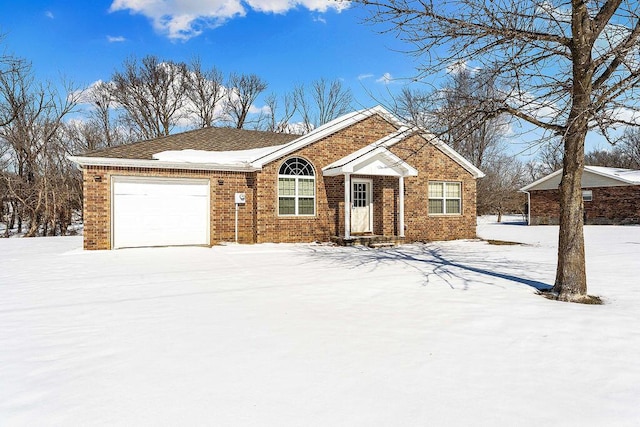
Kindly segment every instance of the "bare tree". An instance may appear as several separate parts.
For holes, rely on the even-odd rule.
[[[594,166],[614,167],[619,168],[630,168],[634,167],[629,164],[629,160],[622,151],[617,147],[612,148],[614,149],[608,150],[598,149],[585,153],[585,165]]]
[[[30,65],[22,59],[9,56],[2,56],[0,59],[0,78],[4,82],[8,82],[14,79],[18,75],[23,74],[30,69]],[[0,127],[5,126],[15,119],[15,112],[20,109],[19,106],[14,105],[15,101],[8,98],[3,90],[0,94]],[[3,38],[0,35],[0,40]]]
[[[563,167],[563,149],[562,142],[559,138],[554,141],[550,141],[549,143],[544,144],[540,150],[538,155],[540,167],[540,172],[542,175],[546,175],[556,171]]]
[[[498,155],[490,158],[485,166],[486,176],[482,179],[478,181],[478,214],[498,214],[498,222],[501,222],[503,214],[516,212],[523,215],[525,201],[523,193],[519,192],[519,189],[526,185],[526,170],[525,165],[516,158],[505,155]]]
[[[626,167],[633,169],[640,169],[640,128],[636,127],[629,127],[626,131],[621,142],[617,148],[626,160]]]
[[[290,123],[295,114],[297,109],[297,103],[296,98],[293,93],[286,93],[279,99],[275,93],[272,93],[265,98],[265,104],[269,111],[264,116],[264,120],[265,124],[259,128],[270,132],[281,133],[297,133],[297,129]]]
[[[443,86],[430,92],[405,87],[394,99],[394,111],[413,125],[427,129],[468,159],[478,168],[485,168],[487,161],[496,156],[502,151],[504,139],[508,127],[504,116],[489,116],[478,109],[481,105],[489,103],[494,99],[497,89],[491,75],[459,67],[457,71],[452,73]]]
[[[213,126],[216,121],[220,119],[223,111],[223,102],[225,94],[224,77],[222,73],[215,67],[205,70],[202,67],[200,58],[195,58],[186,70],[186,95],[189,101],[187,109],[188,114],[197,120],[196,127],[201,128]]]
[[[112,98],[113,84],[99,81],[80,93],[80,102],[88,106],[83,113],[85,118],[70,120],[64,123],[64,138],[72,149],[71,153],[76,154],[119,145],[128,142],[132,142],[138,135],[128,126],[122,126],[116,103]]]
[[[584,164],[584,141],[589,130],[594,129],[605,133],[615,124],[633,124],[619,111],[636,109],[638,92],[633,90],[640,81],[640,63],[637,59],[640,30],[637,2],[631,0],[573,1],[567,2],[543,0],[507,0],[499,2],[488,2],[484,0],[454,0],[442,2],[415,0],[358,0],[372,10],[371,20],[387,25],[403,39],[415,46],[414,53],[424,60],[420,75],[430,75],[456,64],[472,64],[492,73],[500,87],[511,89],[498,94],[491,104],[483,105],[481,109],[488,116],[508,113],[562,139],[563,143],[563,169],[560,190],[560,226],[557,270],[553,293],[559,300],[578,301],[588,299],[584,250],[581,181]]]
[[[353,98],[351,91],[347,88],[344,88],[341,81],[337,79],[329,82],[322,77],[311,84],[310,95],[304,85],[298,85],[294,90],[294,95],[298,109],[302,119],[305,132],[309,132],[315,128],[324,124],[350,111]]]
[[[247,117],[253,104],[257,98],[267,87],[267,83],[255,74],[240,74],[232,73],[229,78],[226,97],[225,111],[232,126],[238,129],[244,128],[247,123]]]
[[[433,116],[435,95],[431,92],[408,86],[404,86],[400,93],[392,97],[392,108],[395,114],[402,118],[409,123],[415,126],[422,128],[427,129],[431,132],[437,132],[432,128],[433,122],[437,120]],[[445,128],[445,135],[448,129]],[[444,135],[438,135],[442,138]]]
[[[186,79],[186,64],[169,61],[160,61],[156,56],[145,56],[140,63],[136,58],[127,59],[123,65],[124,70],[114,72],[112,79],[112,84],[107,86],[110,90],[111,100],[124,110],[124,121],[134,129],[140,138],[149,139],[169,135],[172,130],[183,116],[186,99],[185,95],[187,88]]]
[[[89,95],[89,101],[92,108],[89,112],[89,118],[88,131],[92,128],[99,131],[97,136],[101,143],[97,141],[93,149],[100,148],[100,146],[109,147],[119,145],[129,140],[124,132],[118,128],[117,121],[117,117],[114,117],[113,111],[116,107],[116,103],[112,96],[113,83],[98,82],[91,89]]]
[[[43,227],[45,235],[50,224],[56,224],[60,213],[60,193],[55,183],[60,179],[58,164],[60,158],[60,151],[57,142],[63,126],[63,119],[75,108],[78,93],[68,84],[64,94],[60,94],[53,86],[36,82],[29,64],[25,63],[15,72],[0,75],[0,92],[7,103],[8,114],[14,118],[11,122],[0,128],[0,139],[7,149],[8,163],[2,177],[9,197],[13,204],[13,211],[18,213],[18,228],[21,229],[23,217],[28,220],[29,226],[26,236],[35,236]]]

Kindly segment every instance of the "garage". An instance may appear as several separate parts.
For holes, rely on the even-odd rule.
[[[112,248],[122,248],[156,246],[209,245],[209,237],[210,193],[208,180],[173,178],[123,177],[114,176],[112,180]]]

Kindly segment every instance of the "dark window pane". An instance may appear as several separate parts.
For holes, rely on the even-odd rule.
[[[288,198],[280,197],[279,200],[279,214],[282,215],[294,215],[295,213],[295,199],[293,198]]]

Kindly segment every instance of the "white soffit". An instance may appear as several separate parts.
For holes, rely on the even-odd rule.
[[[382,176],[417,176],[417,170],[401,159],[383,147],[372,148],[368,146],[369,152],[361,153],[356,158],[353,153],[323,168],[323,175],[328,176],[334,176],[347,173],[356,174]]]

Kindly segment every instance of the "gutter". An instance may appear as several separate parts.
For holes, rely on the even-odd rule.
[[[80,167],[89,166],[100,166],[121,167],[140,168],[163,169],[199,170],[218,171],[243,172],[254,172],[262,169],[255,166],[248,162],[243,162],[227,164],[209,163],[169,162],[165,161],[141,159],[130,159],[72,156],[66,156],[69,160],[75,163]]]

